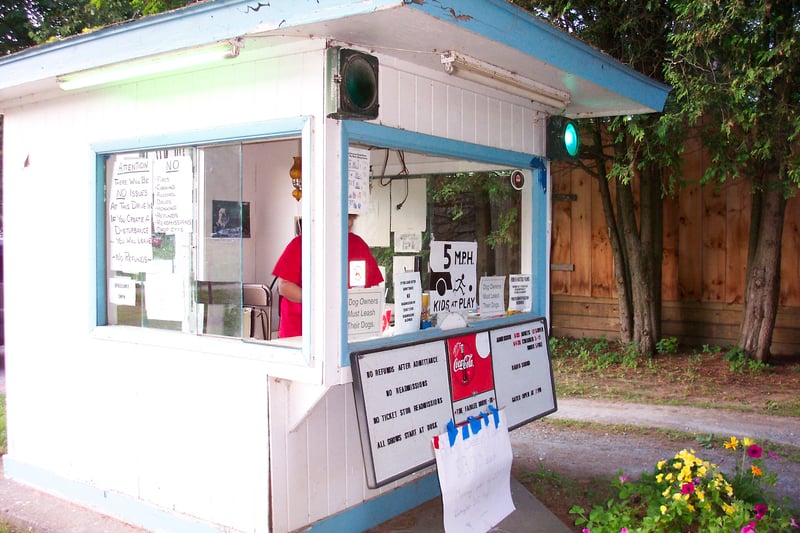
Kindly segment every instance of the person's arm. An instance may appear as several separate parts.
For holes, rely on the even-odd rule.
[[[302,300],[302,288],[297,284],[282,278],[279,279],[278,290],[279,294],[284,297],[293,302],[300,303]]]

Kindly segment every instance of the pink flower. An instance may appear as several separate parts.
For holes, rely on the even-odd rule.
[[[759,445],[754,444],[747,448],[747,453],[749,457],[756,459],[761,457],[762,455],[762,449]]]
[[[591,533],[590,529],[588,528],[583,528],[582,531],[582,533]]]
[[[681,487],[681,493],[684,494],[689,494],[693,493],[695,489],[695,485],[692,483],[684,483]]]
[[[629,481],[629,480],[628,476],[624,475],[620,475],[618,478],[621,483],[625,483]]]
[[[767,449],[767,454],[769,458],[774,459],[772,460],[778,459],[778,455],[773,452],[774,451],[768,450]]]
[[[795,528],[800,529],[800,523],[799,525],[795,518],[792,518],[790,524],[791,527]]]
[[[756,533],[755,526],[755,522],[750,522],[750,523],[746,525],[741,529],[740,533]]]
[[[628,533],[628,531],[626,527],[622,527],[619,532],[620,533]]]
[[[756,513],[756,519],[761,520],[766,514],[768,510],[768,508],[767,504],[761,503],[755,505],[754,509]]]

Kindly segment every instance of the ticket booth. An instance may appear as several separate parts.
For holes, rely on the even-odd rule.
[[[365,529],[437,495],[438,486],[426,445],[433,431],[488,405],[522,405],[509,425],[524,423],[557,408],[546,378],[526,365],[493,373],[493,387],[454,396],[447,381],[455,371],[467,375],[476,365],[445,360],[448,353],[511,354],[523,339],[546,356],[550,205],[546,137],[549,117],[589,117],[661,111],[668,89],[501,0],[465,0],[450,10],[435,2],[322,0],[315,2],[209,1],[0,57],[0,111],[3,115],[3,193],[8,451],[3,463],[5,475],[156,531],[272,531]],[[287,244],[300,234],[301,334],[280,336],[282,298],[273,271]],[[408,464],[399,464],[386,435],[372,423],[398,409],[380,412],[374,394],[397,388],[416,398],[398,410],[425,413],[413,435],[401,427]],[[368,244],[385,281],[377,285],[356,282],[364,267],[348,259],[348,215],[357,214],[353,231]],[[414,379],[377,384],[374,375],[388,379],[414,368]],[[444,354],[433,364],[428,348]],[[542,379],[544,391],[525,385]]]

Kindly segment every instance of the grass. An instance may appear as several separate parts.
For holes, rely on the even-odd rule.
[[[651,357],[640,356],[632,347],[602,338],[596,339],[588,338],[574,339],[552,338],[549,342],[557,395],[563,397],[599,398],[639,403],[685,405],[708,408],[721,408],[745,412],[768,412],[774,415],[800,417],[800,399],[796,392],[800,387],[800,358],[780,358],[769,364],[750,360],[739,350],[706,345],[701,348],[684,348],[671,338],[658,343],[658,355]]]

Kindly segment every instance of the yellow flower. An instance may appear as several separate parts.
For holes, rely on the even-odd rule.
[[[696,490],[695,493],[699,501],[703,502],[705,500],[705,496],[704,491],[700,490]]]
[[[662,496],[666,498],[668,498],[671,491],[671,487],[667,487],[662,493]]]
[[[743,448],[748,448],[754,444],[755,444],[755,441],[748,437],[744,437],[742,441]]]
[[[723,445],[725,448],[734,450],[737,449],[739,443],[738,439],[734,436],[731,436],[729,441],[725,442]]]
[[[662,469],[665,464],[665,461],[662,460],[657,463],[657,466],[659,470]]]
[[[659,482],[659,484],[663,482],[664,474],[660,474],[662,473],[658,474],[657,473],[656,480],[658,484]]]
[[[661,504],[660,509],[662,515],[666,513],[667,512],[667,508],[666,505],[662,505]]]
[[[751,465],[751,471],[753,475],[753,476],[758,477],[762,476],[763,474],[759,467],[755,465]]]
[[[722,506],[723,510],[728,514],[731,515],[735,513],[736,509],[735,507],[726,503],[723,503]]]
[[[687,504],[687,508],[690,512],[694,512],[695,511],[695,507],[691,504]]]

